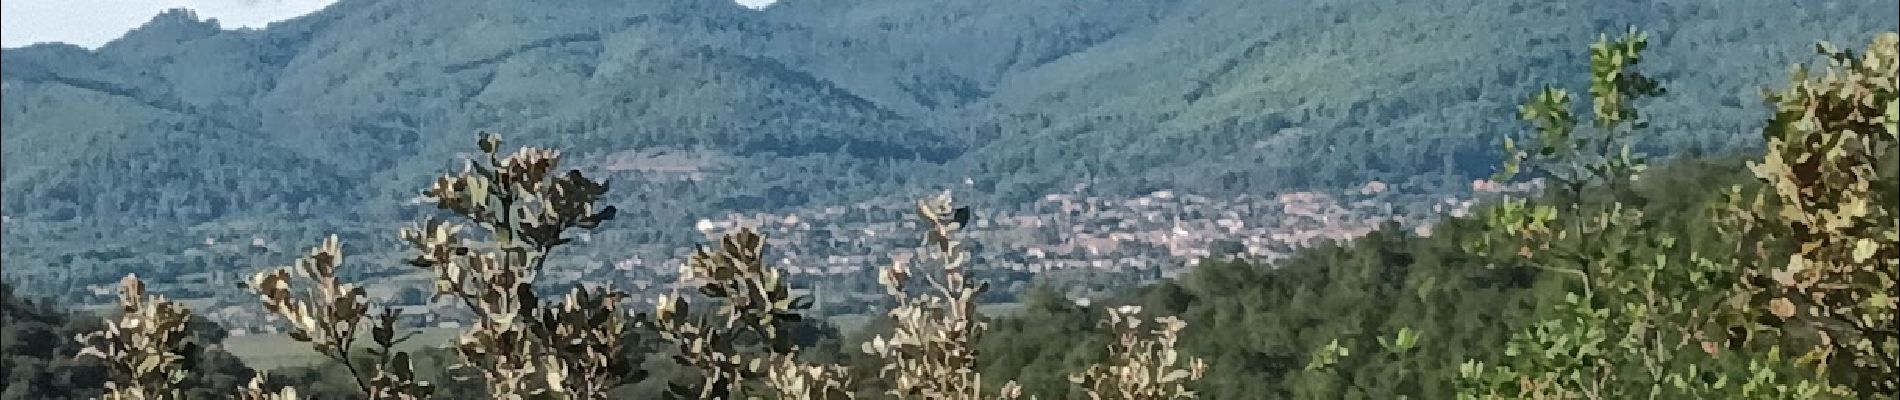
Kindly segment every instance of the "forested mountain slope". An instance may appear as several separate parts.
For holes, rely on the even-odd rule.
[[[356,224],[413,217],[414,188],[456,155],[468,133],[484,129],[507,133],[512,140],[578,151],[578,168],[612,179],[621,211],[641,223],[615,228],[614,240],[684,244],[691,221],[728,212],[846,204],[886,196],[903,197],[969,177],[986,208],[1009,207],[1085,180],[1110,194],[1169,189],[1256,195],[1313,187],[1359,185],[1367,180],[1457,182],[1489,172],[1491,136],[1511,127],[1512,105],[1550,77],[1576,75],[1583,45],[1604,30],[1631,23],[1656,32],[1653,72],[1681,90],[1655,105],[1656,124],[1672,130],[1661,150],[1718,150],[1751,145],[1760,109],[1756,93],[1814,39],[1848,41],[1897,24],[1892,1],[1570,1],[1326,2],[1206,0],[1120,2],[844,1],[786,0],[758,12],[722,0],[537,2],[344,0],[321,11],[259,29],[227,30],[187,12],[172,11],[96,50],[48,43],[0,51],[0,122],[7,154],[0,210],[10,218],[5,257],[12,265],[118,264],[112,268],[76,268],[54,288],[105,282],[137,264],[193,264],[114,257],[98,247],[143,246],[165,255],[217,226],[260,226],[274,242],[305,243],[321,231],[343,231],[346,239],[385,238]],[[46,271],[10,267],[9,277]]]
[[[1373,178],[1399,181],[1418,176],[1489,174],[1492,150],[1486,140],[1508,130],[1518,102],[1544,82],[1581,73],[1587,45],[1598,34],[1630,23],[1655,32],[1653,72],[1680,90],[1655,105],[1656,125],[1675,132],[1656,144],[1665,149],[1715,151],[1753,144],[1760,111],[1758,88],[1771,82],[1812,40],[1848,41],[1866,32],[1898,26],[1895,3],[1871,1],[1818,4],[1764,1],[1722,3],[1629,1],[1552,2],[1468,1],[1424,2],[1386,1],[1336,2],[1207,1],[1178,5],[1159,22],[1120,34],[1093,47],[1004,78],[978,116],[1035,111],[1051,120],[1007,134],[977,150],[959,166],[1035,187],[1035,179],[1096,174],[1134,185],[1175,185],[1257,192],[1312,185],[1347,185]]]

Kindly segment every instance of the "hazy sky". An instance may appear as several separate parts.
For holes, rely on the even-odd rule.
[[[310,13],[332,3],[336,0],[7,0],[0,3],[0,47],[18,47],[40,42],[65,42],[89,48],[95,48],[148,21],[163,10],[180,7],[195,10],[200,18],[216,18],[226,30],[241,27],[263,27],[269,23]]]
[[[0,46],[11,48],[42,42],[65,42],[89,48],[95,48],[148,21],[163,10],[182,7],[194,10],[200,18],[216,18],[224,29],[244,27],[262,28],[269,23],[307,14],[322,8],[336,0],[6,0],[0,2]],[[773,0],[736,0],[741,4],[756,7],[770,4]]]

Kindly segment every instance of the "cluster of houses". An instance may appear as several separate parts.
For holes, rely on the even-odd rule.
[[[1428,223],[1439,215],[1464,216],[1474,200],[1452,196],[1435,196],[1395,190],[1390,184],[1374,181],[1354,190],[1332,192],[1293,192],[1271,197],[1242,196],[1222,199],[1163,190],[1132,197],[1093,196],[1077,192],[1049,194],[1033,204],[1006,210],[976,210],[962,237],[978,244],[973,254],[980,266],[1030,272],[1091,268],[1106,271],[1151,271],[1168,276],[1208,256],[1230,256],[1268,262],[1281,259],[1297,249],[1328,241],[1343,241],[1364,235],[1391,221],[1416,230],[1419,235],[1430,235]],[[833,206],[782,214],[730,214],[722,218],[699,220],[695,227],[710,243],[726,232],[744,227],[767,236],[768,256],[790,274],[816,276],[866,274],[919,246],[922,230],[912,216],[914,205],[862,203],[850,206]],[[615,271],[676,271],[691,249],[682,247],[662,261],[634,255],[610,264]],[[1504,185],[1482,180],[1472,182],[1469,194],[1534,191],[1535,183]],[[1431,204],[1430,211],[1411,211],[1397,204]],[[636,281],[635,288],[665,286],[660,282]]]
[[[1475,198],[1496,193],[1535,191],[1536,182],[1508,185],[1479,180],[1458,195],[1430,194],[1375,181],[1351,190],[1285,193],[1269,197],[1244,196],[1220,198],[1164,190],[1124,197],[1090,195],[1080,190],[1046,195],[1035,203],[1007,209],[974,210],[970,223],[960,231],[979,268],[1003,269],[1032,274],[1068,270],[1141,273],[1156,278],[1175,276],[1208,257],[1236,257],[1270,264],[1301,248],[1329,241],[1348,241],[1393,222],[1420,235],[1430,235],[1430,222],[1442,215],[1461,216],[1469,213]],[[710,244],[734,229],[749,228],[767,237],[767,259],[804,282],[873,275],[878,268],[921,247],[923,231],[912,203],[870,203],[820,207],[779,214],[734,214],[701,220],[694,227]],[[636,293],[635,299],[674,288],[673,277],[694,249],[682,246],[664,254],[630,254],[578,270],[547,271],[542,278],[556,281],[606,280]],[[453,304],[405,306],[404,312],[418,325],[447,327],[455,324]],[[267,330],[260,316],[243,316],[251,307],[226,307],[206,315],[230,326]]]

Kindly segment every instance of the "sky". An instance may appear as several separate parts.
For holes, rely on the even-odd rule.
[[[330,4],[336,0],[8,0],[0,2],[0,46],[11,48],[43,42],[64,42],[88,48],[96,48],[143,24],[164,10],[175,8],[187,8],[195,11],[200,18],[218,20],[223,28],[255,27],[260,29],[269,23],[307,14]]]
[[[234,29],[243,27],[262,28],[270,23],[312,13],[337,0],[7,0],[0,2],[0,47],[13,48],[44,42],[64,42],[88,48],[96,48],[143,24],[164,10],[175,8],[187,8],[195,11],[200,18],[218,20],[224,29]],[[756,8],[771,4],[774,0],[735,0],[743,5]]]

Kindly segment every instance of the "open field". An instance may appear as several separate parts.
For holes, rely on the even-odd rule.
[[[260,370],[272,370],[289,367],[314,365],[326,361],[323,357],[313,351],[307,343],[301,343],[291,339],[287,334],[254,334],[229,337],[224,343],[225,349],[242,360],[247,365]],[[452,345],[459,332],[459,328],[419,328],[417,334],[409,340],[397,346],[398,350],[411,351],[427,347],[444,347]],[[876,315],[856,314],[843,314],[827,318],[844,334],[852,334],[866,327]],[[1021,303],[980,304],[978,312],[994,317],[1013,315],[1020,312],[1023,307]],[[372,346],[367,331],[361,335],[359,346]]]
[[[323,357],[312,350],[309,344],[295,341],[286,334],[256,334],[229,337],[224,344],[225,349],[242,360],[246,365],[259,370],[273,370],[288,367],[313,365],[325,361]],[[458,328],[420,328],[418,333],[407,341],[397,345],[396,349],[402,351],[411,351],[428,347],[444,347],[452,345],[459,332]],[[360,336],[357,347],[374,347],[366,329]]]
[[[882,317],[882,314],[875,315],[863,314],[842,314],[829,317],[825,319],[836,327],[840,334],[847,337],[856,333],[868,326],[877,317]],[[978,312],[986,316],[996,318],[1016,315],[1022,311],[1024,304],[1017,302],[1008,303],[982,304],[977,306]]]

